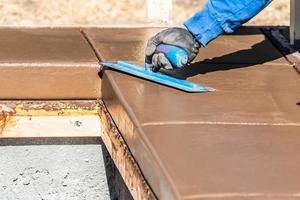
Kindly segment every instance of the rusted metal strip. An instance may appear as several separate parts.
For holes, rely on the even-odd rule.
[[[15,113],[15,110],[9,107],[10,106],[2,105],[0,103],[0,133],[2,133],[2,132],[8,123],[12,118]]]
[[[119,170],[121,175],[123,178],[130,192],[135,200],[155,200],[157,199],[149,186],[142,173],[139,167],[131,153],[127,145],[118,129],[113,121],[106,108],[103,102],[99,102],[99,114],[101,121],[102,129],[101,136],[103,141],[115,164]]]
[[[76,101],[0,101],[0,112],[1,108],[7,112],[11,113],[17,116],[74,116],[93,115],[97,115],[99,106],[97,100],[80,100]]]

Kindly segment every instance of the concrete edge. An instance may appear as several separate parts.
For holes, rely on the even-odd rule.
[[[100,100],[99,107],[99,114],[102,127],[101,137],[106,147],[121,175],[130,192],[135,200],[157,200],[157,199],[143,175],[139,167],[131,153],[126,143],[110,115],[107,110],[103,102]]]

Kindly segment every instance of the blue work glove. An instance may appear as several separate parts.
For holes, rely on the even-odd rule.
[[[152,69],[152,71],[157,72],[161,68],[169,70],[172,70],[179,67],[172,65],[172,63],[164,53],[157,51],[157,47],[162,44],[175,46],[180,48],[186,51],[187,55],[187,61],[186,65],[194,60],[197,55],[199,51],[200,45],[192,34],[184,27],[179,27],[169,28],[160,32],[153,37],[149,39],[146,49],[146,55],[145,62],[147,67]]]

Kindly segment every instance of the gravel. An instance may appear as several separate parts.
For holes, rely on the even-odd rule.
[[[70,200],[110,200],[111,196],[107,180],[107,176],[103,157],[102,146],[100,145],[48,145],[4,146],[0,146],[0,200],[61,200],[67,199]]]

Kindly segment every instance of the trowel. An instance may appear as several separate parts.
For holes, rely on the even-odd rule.
[[[107,68],[109,68],[128,74],[147,80],[163,85],[171,87],[182,91],[194,93],[212,92],[216,90],[215,89],[200,84],[194,83],[184,80],[179,79],[163,74],[159,72],[153,72],[149,66],[145,64],[145,67],[143,67],[121,61],[117,62],[100,62],[101,65]],[[175,68],[182,68],[186,64],[188,59],[188,55],[186,51],[180,48],[169,45],[162,44],[157,47],[157,53],[164,53],[168,59]]]

